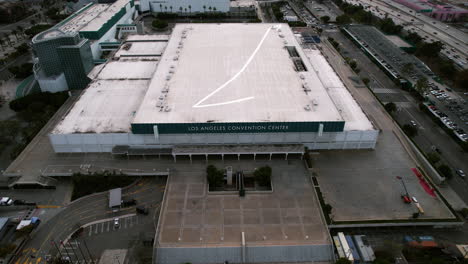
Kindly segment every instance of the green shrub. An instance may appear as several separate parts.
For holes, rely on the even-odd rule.
[[[152,21],[152,27],[158,29],[164,29],[168,27],[168,23],[167,22],[163,20],[156,19]]]
[[[72,200],[94,193],[106,191],[111,189],[124,187],[129,185],[134,182],[138,178],[130,176],[127,176],[123,174],[117,174],[113,172],[106,171],[101,173],[100,172],[96,172],[88,174],[75,173],[72,176],[73,189]]]
[[[224,174],[222,170],[218,170],[214,165],[209,165],[206,170],[207,174],[207,180],[211,188],[212,187],[218,187],[222,186],[224,178]]]
[[[8,68],[8,71],[12,73],[15,77],[19,79],[23,79],[29,76],[34,72],[32,72],[33,64],[31,63],[25,63],[19,66],[13,66]]]
[[[25,30],[24,32],[25,34],[30,36],[31,37],[36,35],[43,31],[44,31],[52,27],[52,25],[48,24],[38,24],[40,25],[35,25],[30,28]]]
[[[265,167],[261,167],[255,170],[253,174],[254,174],[255,181],[261,186],[270,186],[271,180],[272,171],[271,167],[267,166],[263,166]]]
[[[446,179],[450,179],[453,176],[451,168],[447,165],[445,164],[441,164],[441,165],[437,167],[437,169],[442,176],[448,178]]]

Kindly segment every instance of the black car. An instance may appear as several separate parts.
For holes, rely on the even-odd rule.
[[[137,203],[135,199],[129,199],[125,200],[122,200],[122,206],[132,206],[137,204],[135,203]]]
[[[149,211],[148,213],[148,208],[144,207],[139,206],[141,207],[136,207],[136,212],[140,214],[147,215],[148,215]]]

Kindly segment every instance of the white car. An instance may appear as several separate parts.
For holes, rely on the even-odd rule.
[[[0,201],[0,205],[3,206],[9,206],[13,204],[13,200],[11,198],[7,197],[1,197]]]
[[[115,218],[114,221],[114,228],[119,228],[120,227],[119,218]]]

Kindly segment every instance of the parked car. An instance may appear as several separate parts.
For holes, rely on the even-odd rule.
[[[120,227],[120,223],[119,218],[115,218],[114,221],[114,228],[119,228]]]
[[[136,212],[140,214],[147,215],[148,215],[148,212],[149,214],[148,208],[140,206],[138,207],[136,207]]]
[[[137,203],[135,199],[125,199],[127,200],[122,200],[122,206],[132,206],[137,204],[135,203]]]
[[[13,204],[13,200],[11,198],[7,197],[1,197],[0,202],[0,206],[9,206]]]
[[[466,175],[465,174],[463,170],[459,169],[457,170],[456,171],[456,172],[460,177],[465,178]]]

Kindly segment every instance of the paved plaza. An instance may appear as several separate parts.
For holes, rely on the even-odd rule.
[[[410,168],[417,168],[392,132],[385,130],[380,134],[378,143],[375,150],[347,151],[324,151],[317,155],[313,155],[315,170],[325,201],[333,207],[333,221],[348,221],[410,219],[417,210],[414,203],[408,204],[403,203],[401,196],[404,192],[403,184],[396,177],[402,177],[408,190],[409,195],[416,198],[424,210],[424,214],[418,218],[423,219],[446,219],[454,217],[439,196],[435,198],[427,194]]]
[[[307,173],[301,160],[283,161],[277,160],[273,162],[235,161],[223,164],[233,166],[234,171],[241,169],[248,170],[265,165],[270,165],[273,170],[273,193],[251,194],[247,192],[245,198],[237,195],[216,195],[207,193],[206,176],[204,168],[187,171],[176,171],[171,173],[168,186],[168,191],[161,220],[161,235],[159,239],[160,246],[184,247],[189,246],[232,246],[239,247],[241,243],[241,232],[245,232],[246,245],[276,245],[323,244],[327,243],[327,231],[321,218],[319,205],[316,198]],[[219,161],[218,167],[223,165]]]

